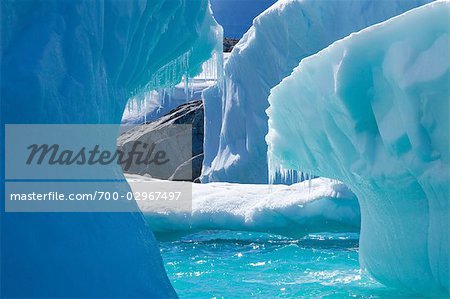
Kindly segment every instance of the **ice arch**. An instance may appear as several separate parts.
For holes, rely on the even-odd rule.
[[[184,74],[194,75],[216,46],[217,42],[221,43],[220,28],[211,16],[208,0],[89,1],[75,0],[10,1],[1,1],[1,99],[2,141],[5,124],[50,124],[71,123],[88,124],[119,123],[128,98],[131,94],[144,88],[152,88],[178,83]],[[155,240],[139,213],[5,213],[2,203],[1,224],[1,297],[137,297],[168,298],[176,295],[166,276]],[[4,178],[5,170],[2,166],[2,199],[5,183]],[[116,136],[103,136],[114,142]],[[117,178],[123,178],[122,172],[118,169]],[[117,189],[124,189],[123,185],[117,183]],[[6,161],[2,153],[1,165]]]
[[[269,131],[267,138],[270,164],[273,172],[278,167],[291,169],[312,170],[314,174],[338,179],[350,186],[360,201],[362,222],[360,245],[360,264],[384,284],[427,294],[449,293],[450,176],[449,121],[450,112],[450,1],[432,3],[363,30],[333,44],[319,53],[303,60],[293,73],[272,90],[269,99]]]

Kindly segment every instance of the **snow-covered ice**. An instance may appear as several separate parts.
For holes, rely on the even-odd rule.
[[[354,194],[343,184],[337,181],[323,178],[318,178],[289,186],[285,185],[260,185],[224,183],[192,184],[192,205],[175,205],[171,203],[162,207],[158,205],[153,201],[137,201],[139,206],[153,232],[162,234],[166,237],[171,233],[190,233],[203,230],[217,230],[221,229],[230,230],[269,232],[290,236],[298,236],[314,232],[359,232],[360,222],[360,215],[358,202]],[[126,178],[130,182],[156,181],[150,177],[126,174]]]
[[[334,1],[300,0],[280,0],[255,19],[250,29],[235,47],[225,68],[224,81],[224,92],[216,88],[211,88],[204,93],[205,117],[205,151],[202,182],[222,181],[248,183],[268,183],[266,158],[267,148],[264,138],[268,131],[265,110],[268,106],[269,90],[290,74],[301,59],[317,52],[335,41],[370,25],[377,23],[430,1],[427,0],[412,0],[408,1],[396,0],[385,1],[381,0],[356,0]]]
[[[274,173],[280,168],[310,171],[317,175],[338,179],[350,187],[360,201],[361,213],[360,264],[384,284],[426,294],[443,293],[448,295],[450,279],[449,237],[450,233],[450,133],[450,1],[439,1],[415,9],[377,25],[365,29],[336,42],[322,51],[301,61],[292,74],[272,90],[269,99],[269,132],[267,136],[270,169]]]

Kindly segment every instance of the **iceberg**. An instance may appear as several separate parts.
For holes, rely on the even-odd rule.
[[[119,124],[128,99],[142,90],[151,90],[174,85],[181,81],[182,76],[194,77],[200,71],[202,63],[211,57],[213,51],[222,43],[221,28],[213,19],[207,0],[89,1],[1,1],[2,46],[1,51],[1,99],[2,141],[6,124]],[[130,297],[169,298],[177,296],[166,275],[156,241],[140,213],[6,213],[3,206],[1,216],[1,297]],[[117,191],[128,187],[123,178],[122,170],[117,168]],[[5,190],[5,169],[2,165],[1,189]],[[102,136],[114,144],[116,136]],[[0,164],[5,166],[5,158],[2,153]]]
[[[267,136],[269,167],[272,173],[280,169],[296,169],[339,180],[349,186],[359,199],[361,212],[360,264],[378,280],[387,285],[429,295],[449,295],[450,177],[449,121],[450,109],[450,1],[438,1],[415,9],[346,37],[316,54],[302,60],[292,73],[270,92],[268,113],[269,119],[269,131]]]
[[[222,183],[192,184],[192,205],[166,205],[161,207],[150,201],[137,201],[152,231],[163,238],[167,238],[171,235],[176,236],[193,233],[205,230],[226,230],[249,231],[273,233],[293,237],[303,236],[310,233],[323,232],[359,232],[360,226],[360,209],[356,197],[345,185],[338,181],[322,178],[318,178],[291,185],[273,185]],[[143,182],[155,180],[145,176],[127,174],[126,178],[133,187],[133,182]]]
[[[403,1],[399,0],[387,1],[365,0],[330,1],[302,0],[280,0],[256,18],[251,28],[234,48],[224,70],[224,89],[212,87],[203,93],[205,109],[205,154],[203,167],[202,182],[224,181],[246,183],[268,183],[266,159],[267,147],[264,138],[268,131],[266,111],[269,105],[267,100],[270,89],[280,83],[283,78],[289,75],[300,60],[317,52],[333,42],[368,26],[385,20],[413,8],[429,2],[425,0]]]

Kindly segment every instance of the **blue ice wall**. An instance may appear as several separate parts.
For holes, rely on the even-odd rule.
[[[283,168],[310,171],[318,175],[342,180],[356,194],[360,202],[361,212],[360,265],[377,279],[387,285],[407,290],[412,293],[442,298],[449,296],[450,280],[450,138],[450,1],[439,1],[425,5],[382,23],[365,29],[333,44],[322,51],[303,60],[293,72],[271,91],[269,99],[269,131],[267,138],[271,172]]]
[[[2,141],[5,124],[88,124],[119,123],[128,98],[142,89],[178,83],[183,74],[193,75],[200,70],[201,63],[210,57],[218,42],[217,35],[221,30],[212,17],[207,0],[91,1],[74,0],[70,1],[49,0],[29,1],[1,1],[1,103]],[[155,239],[139,213],[5,213],[2,199],[1,228],[1,296],[48,297],[175,297],[176,295],[167,278]],[[2,187],[4,191],[5,181],[4,156],[2,152]],[[116,136],[103,136],[113,143]],[[117,170],[117,179],[123,179],[121,171]],[[117,189],[123,189],[125,183],[117,183]]]

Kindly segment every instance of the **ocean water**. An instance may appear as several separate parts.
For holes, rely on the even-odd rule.
[[[271,234],[227,231],[205,231],[179,238],[173,241],[161,241],[160,246],[167,273],[180,298],[409,298],[405,295],[381,285],[359,269],[358,258],[358,234],[314,234],[298,239],[294,239]]]

